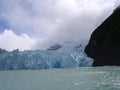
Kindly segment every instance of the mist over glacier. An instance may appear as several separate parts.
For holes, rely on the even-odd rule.
[[[17,0],[10,0],[12,1],[6,0],[1,0],[0,7],[0,37],[1,35],[2,40],[0,40],[0,48],[6,49],[10,51],[17,48],[21,50],[32,49],[45,49],[51,45],[55,43],[62,43],[67,41],[82,40],[88,40],[90,36],[90,35],[95,28],[100,25],[101,22],[110,15],[115,7],[119,4],[119,0],[91,0],[92,1],[86,0],[48,0],[50,1],[42,0],[23,0],[25,1]],[[23,34],[30,38],[27,40],[25,39],[27,38],[22,36]],[[12,35],[8,32],[13,32],[13,34]],[[20,43],[25,43],[22,45],[18,43]],[[9,37],[14,37],[13,39]],[[13,40],[14,38],[15,39],[14,43]],[[17,39],[21,38],[21,40]],[[6,31],[7,35],[5,33]]]

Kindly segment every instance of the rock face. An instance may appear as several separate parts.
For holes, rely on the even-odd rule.
[[[50,51],[57,50],[61,48],[62,46],[59,44],[55,44],[54,45],[50,46],[51,47],[46,50]]]
[[[120,8],[116,8],[118,9],[114,10],[113,14],[106,19],[92,34],[89,42],[85,49],[86,54],[90,57],[94,59],[93,67],[94,66],[107,66],[105,65],[112,66],[120,66]]]

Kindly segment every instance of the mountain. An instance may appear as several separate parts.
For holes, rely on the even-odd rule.
[[[53,45],[52,45],[46,50],[49,51],[55,51],[64,52],[68,52],[76,48],[80,48],[84,49],[87,43],[87,41],[68,41],[66,42],[61,44],[57,43]]]
[[[75,41],[71,42],[60,45],[62,47],[60,48],[55,50],[35,50],[19,51],[18,49],[11,52],[10,52],[3,50],[0,51],[0,70],[16,70],[33,69],[41,69],[58,68],[69,68],[84,67],[88,67],[92,66],[93,60],[87,56],[84,52],[84,50],[85,46],[81,44],[82,43],[78,41]],[[53,45],[52,47],[52,49],[54,49],[54,47],[53,46],[60,46],[57,44]]]
[[[62,44],[63,48],[62,46],[58,51],[63,51],[66,52],[64,51],[68,52],[75,49],[80,48],[81,48],[82,51],[85,47],[87,42],[85,41],[69,41]]]
[[[89,42],[85,49],[86,54],[90,57],[94,59],[93,67],[94,66],[103,66],[107,65],[111,66],[115,65],[116,66],[120,66],[120,7],[119,7],[113,11],[112,15],[111,15],[96,29],[92,34]]]
[[[57,50],[61,48],[62,46],[59,44],[57,43],[51,46],[47,49],[48,51]]]

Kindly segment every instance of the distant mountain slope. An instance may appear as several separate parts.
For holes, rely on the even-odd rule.
[[[51,46],[46,50],[50,51],[57,50],[61,48],[63,46],[57,43]]]
[[[76,48],[81,48],[83,50],[87,44],[87,41],[69,41],[62,44],[59,44],[57,43],[51,46],[46,50],[50,51],[54,51],[65,52],[73,50]]]
[[[66,51],[66,52],[74,49],[81,48],[81,50],[84,49],[87,42],[75,41],[69,41],[71,42],[67,42],[62,45],[64,47],[62,47],[57,51]]]
[[[87,46],[85,50],[86,54],[90,57],[94,58],[95,59],[93,65],[94,66],[103,66],[108,65],[112,66],[113,65],[120,66],[120,7],[118,7],[118,8],[114,10],[113,14],[106,19],[92,34],[88,45]]]

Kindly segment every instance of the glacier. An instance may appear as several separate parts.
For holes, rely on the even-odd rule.
[[[75,41],[73,42],[69,42],[71,43],[64,44],[57,50],[30,50],[20,51],[17,49],[12,51],[0,50],[0,70],[20,70],[37,69],[41,69],[58,68],[69,68],[84,67],[88,67],[92,66],[93,60],[94,59],[89,58],[84,52],[85,45],[80,43],[79,41]]]

